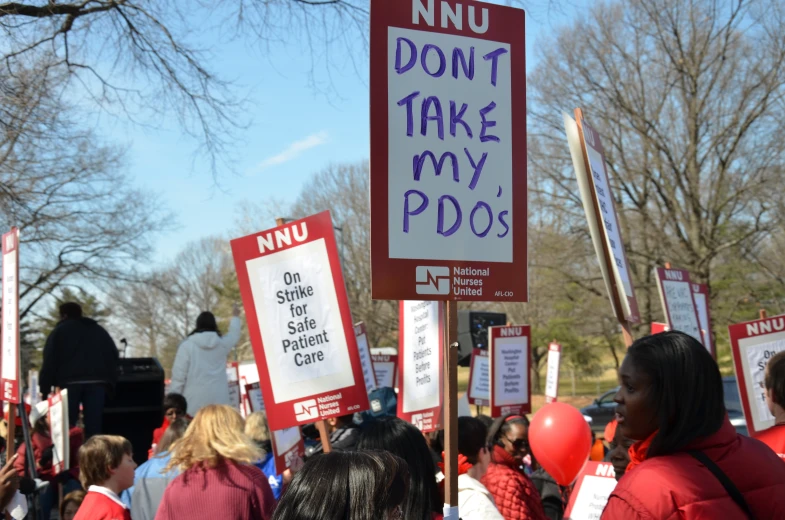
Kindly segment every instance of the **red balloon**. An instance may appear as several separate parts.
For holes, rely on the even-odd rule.
[[[553,477],[558,484],[566,486],[573,483],[588,461],[591,448],[591,432],[588,424],[579,410],[567,404],[556,402],[545,405],[535,414],[530,423],[529,432],[529,442],[535,458],[545,471]]]

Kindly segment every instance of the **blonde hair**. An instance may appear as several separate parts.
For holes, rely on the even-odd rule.
[[[118,468],[122,462],[124,455],[133,456],[133,450],[130,441],[121,436],[109,435],[96,435],[87,440],[79,449],[78,455],[80,474],[80,480],[85,490],[92,485],[102,485],[111,478],[111,470]]]
[[[253,464],[262,458],[262,452],[244,432],[244,421],[237,411],[226,405],[209,405],[199,410],[183,436],[170,448],[173,453],[165,472],[176,468],[183,471],[199,464],[212,468],[225,460],[248,464]]]
[[[265,412],[258,411],[251,414],[245,419],[245,434],[249,436],[255,443],[262,443],[270,441],[270,433]]]

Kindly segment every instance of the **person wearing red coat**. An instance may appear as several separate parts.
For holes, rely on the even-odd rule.
[[[757,434],[756,438],[768,446],[785,462],[785,352],[779,352],[770,359],[766,367],[764,382],[766,393],[766,400],[770,413],[774,416],[775,425]]]
[[[539,494],[531,479],[522,471],[523,458],[530,453],[528,441],[528,420],[522,415],[509,415],[495,420],[489,431],[488,439],[493,445],[491,460],[485,475],[481,478],[481,482],[490,492],[499,511],[506,520],[547,520]]]
[[[617,427],[622,436],[640,440],[629,449],[630,463],[611,495],[602,516],[602,520],[674,519],[687,520],[709,519],[738,520],[753,518],[760,520],[785,518],[785,466],[771,450],[759,441],[739,435],[730,423],[724,406],[722,377],[714,359],[697,340],[681,332],[671,331],[639,339],[630,347],[619,371],[620,389],[615,398]]]

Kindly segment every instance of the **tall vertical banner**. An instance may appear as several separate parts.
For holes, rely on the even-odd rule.
[[[2,391],[2,400],[10,403],[17,404],[21,402],[20,368],[19,361],[19,232],[18,228],[12,228],[10,232],[2,235],[2,340],[1,344],[2,352],[2,367],[0,371]]]
[[[561,353],[562,348],[560,344],[553,342],[549,344],[548,350],[547,367],[545,394],[545,403],[551,403],[557,401],[558,397],[559,380]]]
[[[690,335],[702,343],[703,338],[693,295],[689,272],[678,269],[655,268],[659,292],[664,311],[670,330],[680,331]]]
[[[374,299],[425,300],[528,301],[527,252],[527,193],[525,19],[523,10],[493,4],[452,0],[371,0],[370,78],[371,154],[371,233],[372,293]]]
[[[577,121],[563,113],[564,122],[572,159],[593,244],[598,257],[602,273],[615,315],[620,322],[637,323],[641,320],[630,274],[630,267],[625,251],[614,200],[611,190],[604,151],[599,134],[584,118],[580,109],[575,109]]]
[[[467,398],[469,403],[479,406],[488,406],[490,403],[490,374],[488,350],[475,348],[472,352],[470,363],[470,369],[469,382],[467,390]]]
[[[531,363],[531,334],[529,326],[501,326],[497,327],[489,327],[490,372],[491,386],[491,417],[497,417],[509,414],[523,414],[531,412],[531,381],[529,376]]]
[[[345,415],[368,409],[368,400],[332,224],[329,212],[325,211],[307,218],[230,241],[251,341],[260,378],[260,384],[271,430],[279,430],[335,416]]]
[[[707,285],[703,284],[692,283],[693,294],[693,298],[697,313],[702,334],[703,342],[704,346],[709,350],[712,355],[716,358],[716,353],[713,341],[712,334],[709,293]]]
[[[371,357],[378,388],[379,387],[389,387],[393,388],[396,386],[398,378],[398,363],[399,355],[372,354]]]
[[[358,351],[362,366],[364,381],[368,394],[377,388],[376,378],[370,352],[365,324],[362,321],[354,325],[355,334],[358,347]]]
[[[741,401],[749,432],[754,435],[773,426],[775,421],[767,406],[764,382],[765,369],[769,359],[779,352],[785,351],[785,315],[736,324],[729,326],[731,348]]]
[[[48,415],[50,426],[52,445],[53,443],[52,458],[52,464],[54,469],[54,473],[57,474],[70,468],[70,438],[69,434],[70,428],[68,410],[68,399],[67,390],[63,390],[54,394],[49,400],[49,408]]]
[[[424,432],[442,429],[443,380],[444,376],[444,306],[443,302],[425,301],[400,301],[399,338],[399,392],[397,404],[397,416],[414,425]]]

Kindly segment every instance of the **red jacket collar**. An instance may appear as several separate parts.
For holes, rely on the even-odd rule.
[[[516,470],[520,472],[520,463],[513,457],[501,446],[495,444],[492,456],[492,462],[504,465]]]

